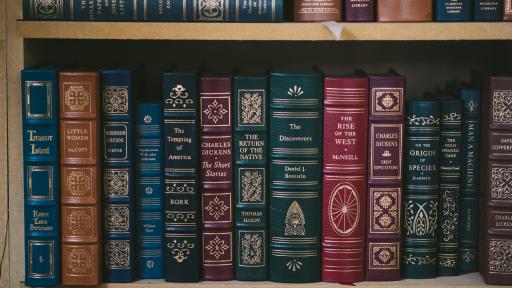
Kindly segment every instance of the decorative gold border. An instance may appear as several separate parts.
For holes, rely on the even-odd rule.
[[[367,257],[368,259],[368,268],[372,270],[391,270],[400,269],[401,256],[400,253],[401,253],[400,242],[376,242],[374,243],[370,242],[368,247],[368,253],[369,257]],[[397,247],[396,248],[396,252],[395,256],[396,262],[396,266],[378,267],[372,266],[371,260],[373,260],[373,254],[371,251],[373,247],[378,245],[379,246],[384,246],[384,245]]]
[[[218,263],[227,262],[232,262],[233,260],[233,237],[232,232],[221,232],[217,233],[211,232],[203,232],[202,235],[202,245],[203,251],[202,255],[203,265],[207,263],[213,263],[220,262]],[[206,260],[205,257],[204,248],[206,247],[205,244],[205,235],[229,235],[229,242],[230,258],[227,260],[218,260],[220,261],[214,260]],[[230,263],[226,264],[211,264],[208,266],[220,266],[233,265]]]
[[[370,229],[370,233],[386,234],[393,233],[400,233],[401,229],[401,207],[402,203],[401,198],[402,190],[400,187],[384,188],[374,187],[376,188],[370,188],[370,194],[369,192],[370,199],[369,200],[370,205],[369,216],[371,223],[369,223]],[[374,209],[374,192],[395,192],[397,195],[396,200],[395,198],[397,209],[397,230],[373,230],[373,221],[375,220],[373,215]]]
[[[371,95],[371,115],[380,115],[385,116],[398,115],[402,115],[403,113],[404,92],[404,88],[394,87],[381,87],[377,88],[372,88]],[[399,111],[397,112],[380,112],[376,111],[376,92],[378,91],[387,91],[385,92],[394,91],[399,91],[400,95],[399,100]]]
[[[329,222],[335,233],[341,236],[349,235],[352,234],[359,224],[361,211],[360,211],[362,203],[360,202],[359,192],[351,183],[347,182],[341,182],[336,185],[332,190],[329,197],[328,210],[329,218]],[[344,188],[342,187],[347,187],[351,189],[353,195],[355,195],[357,207],[357,213],[356,217],[355,222],[349,230],[345,232],[341,231],[334,223],[333,217],[332,206],[334,197],[340,189]]]
[[[79,111],[71,111],[67,109],[67,104],[66,106],[65,101],[61,101],[62,106],[65,114],[66,113],[81,114],[86,114],[91,113],[93,105],[96,100],[93,96],[93,91],[91,86],[92,86],[90,82],[63,82],[60,88],[62,89],[62,93],[66,93],[66,88],[65,90],[66,85],[77,85],[84,86],[84,88],[88,91],[90,98],[90,102],[87,106],[90,108],[86,111],[87,110]]]
[[[50,119],[53,117],[52,102],[52,81],[25,81],[25,95],[26,99],[25,103],[26,113],[26,118],[29,119],[33,118],[38,119]],[[31,97],[30,88],[36,86],[40,86],[38,87],[46,86],[47,90],[46,99],[47,97],[47,108],[48,114],[32,114],[30,109],[31,105],[31,100],[30,102]]]
[[[28,249],[29,265],[28,277],[35,278],[50,278],[55,277],[54,270],[54,260],[53,256],[54,252],[54,240],[49,240],[45,241],[41,240],[28,240]],[[34,263],[33,254],[33,247],[36,246],[49,246],[49,263],[50,271],[47,273],[34,273],[33,270],[33,261]]]
[[[201,96],[200,99],[200,111],[201,127],[230,127],[231,125],[231,97],[229,96]],[[228,117],[228,124],[220,125],[213,125],[209,124],[205,125],[203,123],[203,99],[227,99],[228,101],[228,112],[226,113]],[[221,94],[225,94],[227,93],[223,93]]]
[[[217,221],[219,220],[211,221],[205,221],[204,219],[204,215],[205,213],[200,213],[202,214],[202,218],[203,224],[208,224],[227,223],[232,222],[232,212],[233,214],[232,200],[231,193],[203,193],[201,199],[201,205],[203,212],[204,212],[204,207],[205,209],[204,202],[205,196],[215,196],[228,195],[229,201],[229,220],[225,220]]]
[[[106,122],[108,123],[104,123],[103,128],[104,149],[104,157],[105,161],[116,163],[114,162],[124,162],[128,160],[128,145],[129,135],[128,122]],[[108,146],[106,142],[108,138],[106,134],[107,130],[105,129],[108,127],[122,127],[124,128],[126,133],[124,139],[125,137],[124,152],[125,150],[124,157],[122,158],[109,158],[107,155],[107,149],[106,149]]]
[[[131,107],[128,105],[130,104],[129,99],[130,95],[127,93],[126,101],[127,105],[127,112],[120,112],[122,113],[116,112],[104,112],[105,101],[105,97],[104,92],[105,94],[105,89],[108,88],[113,89],[111,88],[118,89],[123,88],[129,91],[128,88],[130,87],[126,86],[103,86],[102,89],[101,94],[102,92],[102,101],[101,105],[102,109],[102,113],[104,113],[104,115],[115,115],[128,116],[128,110],[129,112]]]
[[[54,198],[54,184],[53,186],[54,175],[53,170],[54,172],[53,166],[27,166],[26,168],[28,187],[27,186],[28,192],[27,190],[29,200],[53,200]],[[48,188],[49,194],[46,196],[34,196],[33,191],[32,173],[35,171],[39,172],[46,171],[48,174],[48,183],[49,187]],[[35,185],[39,187],[41,186],[37,185]]]
[[[266,235],[265,230],[239,230],[238,233],[238,242],[239,242],[240,242],[241,237],[241,233],[250,233],[254,234],[259,233],[257,234],[262,234],[263,243],[262,246],[262,263],[264,264],[258,265],[245,265],[241,264],[241,256],[237,257],[238,259],[238,265],[242,267],[264,267],[266,264],[266,260],[265,253],[268,248],[266,244]],[[238,248],[241,253],[242,246],[239,244],[241,243],[237,243]]]
[[[239,89],[237,92],[238,101],[237,110],[237,118],[238,126],[243,127],[264,127],[266,124],[267,117],[266,116],[266,104],[265,97],[266,99],[266,94],[264,89]],[[241,92],[245,92],[248,91],[254,91],[261,92],[262,106],[262,111],[263,121],[262,119],[261,125],[257,125],[251,124],[247,125],[241,124],[240,120],[241,114],[242,109],[240,109],[241,105]],[[235,0],[237,1],[237,6],[239,0]],[[236,9],[238,15],[238,8],[237,10]]]
[[[265,204],[265,195],[267,191],[267,180],[265,168],[259,168],[243,167],[239,167],[238,170],[238,184],[239,192],[240,192],[238,196],[238,204],[251,205],[260,205]],[[263,174],[263,197],[261,202],[243,202],[239,199],[241,199],[241,194],[242,190],[240,186],[241,184],[241,171],[244,170],[261,170],[263,171],[262,176]]]
[[[402,162],[403,152],[403,125],[396,123],[394,124],[371,124],[370,139],[370,145],[371,149],[370,158],[370,179],[381,180],[399,180],[402,178],[403,160]],[[375,142],[374,144],[375,134],[375,127],[389,127],[398,128],[400,135],[398,151],[399,154],[397,163],[399,167],[398,176],[375,176],[373,166],[374,166]]]

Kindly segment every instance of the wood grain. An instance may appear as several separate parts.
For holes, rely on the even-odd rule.
[[[9,275],[9,254],[7,237],[8,229],[8,200],[7,153],[7,90],[6,85],[7,67],[6,63],[7,59],[6,46],[6,10],[5,1],[0,1],[0,113],[1,117],[0,126],[0,264],[0,287],[8,287]]]

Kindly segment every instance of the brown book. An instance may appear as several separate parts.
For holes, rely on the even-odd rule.
[[[503,20],[506,21],[512,21],[512,0],[504,0],[504,6],[503,4],[504,12],[504,16]]]
[[[99,198],[100,184],[99,149],[100,145],[99,138],[99,72],[61,72],[59,77],[60,95],[60,134],[61,183],[62,195],[61,199],[62,245],[62,285],[99,285],[100,278],[101,249],[99,245],[100,233],[99,223],[100,215]]]
[[[311,22],[334,21],[341,21],[341,0],[317,0],[313,1],[309,0],[293,0],[294,21],[303,22]]]
[[[433,9],[433,5],[432,0],[378,0],[377,9],[377,20],[380,22],[427,22],[432,21]]]

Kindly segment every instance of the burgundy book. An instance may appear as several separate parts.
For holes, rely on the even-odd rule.
[[[482,220],[480,230],[482,234],[480,250],[481,254],[480,263],[480,271],[487,284],[512,285],[512,267],[511,263],[512,241],[512,147],[512,76],[508,77],[487,77],[482,93],[482,97],[484,106],[482,110],[484,117],[482,117],[482,145],[484,149],[481,162],[483,175],[482,184],[483,201],[481,201]]]
[[[341,0],[317,0],[313,1],[309,0],[293,0],[293,20],[296,22],[312,22],[335,21],[341,21]]]
[[[201,77],[200,82],[201,139],[201,172],[202,194],[202,216],[203,230],[202,234],[203,256],[203,280],[230,280],[234,278],[233,261],[234,257],[233,242],[233,203],[232,138],[231,105],[231,77]]]
[[[374,6],[375,0],[344,0],[344,9],[343,7],[344,15],[344,20],[348,22],[370,22],[374,21],[375,16],[375,12]]]
[[[504,12],[504,21],[512,21],[512,0],[504,0],[504,6],[503,4]]]
[[[62,285],[98,285],[101,281],[100,269],[102,252],[99,242],[101,238],[100,231],[100,189],[101,177],[99,164],[101,157],[99,135],[99,116],[100,112],[99,99],[99,72],[61,72],[59,77],[60,95],[60,125],[61,190],[62,262]]]
[[[400,280],[401,208],[402,191],[403,133],[405,92],[405,78],[392,70],[388,73],[379,75],[370,75],[369,80],[369,117],[368,170],[367,226],[366,281],[377,281]]]
[[[323,199],[322,280],[327,282],[348,283],[364,281],[364,273],[366,217],[366,173],[368,126],[368,77],[354,75],[343,77],[325,77],[324,82],[324,118],[323,173]]]

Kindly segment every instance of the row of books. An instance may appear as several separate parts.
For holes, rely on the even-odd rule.
[[[512,77],[474,77],[476,86],[481,88],[484,117],[480,118],[480,90],[464,89],[454,97],[406,101],[406,78],[392,70],[384,74],[369,74],[361,70],[346,76],[324,76],[319,72],[275,72],[258,75],[212,76],[176,69],[162,73],[162,98],[154,103],[139,102],[138,72],[129,70],[67,71],[36,68],[22,70],[25,201],[26,284],[30,286],[96,285],[100,282],[129,282],[137,278],[161,278],[175,282],[193,282],[202,280],[268,280],[280,282],[348,282],[426,278],[477,271],[478,258],[482,275],[490,284],[511,284],[509,255],[511,246],[512,152]],[[480,121],[486,133],[480,133]],[[483,189],[479,188],[481,174]]]
[[[461,22],[468,21],[512,21],[512,0],[321,0],[317,1],[301,0],[295,0],[287,2],[280,0],[247,1],[233,0],[168,0],[162,1],[140,0],[23,0],[24,20],[68,20],[91,21],[156,21],[173,22],[192,21],[225,22],[283,22],[285,11],[290,11],[293,17],[287,20],[312,22],[333,21],[363,22],[380,21],[384,22],[419,21]]]

